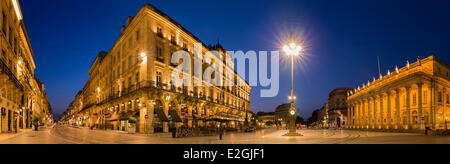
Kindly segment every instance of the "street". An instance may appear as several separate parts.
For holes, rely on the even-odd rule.
[[[74,128],[62,126],[58,126],[54,128],[44,129],[38,132],[30,131],[5,140],[0,140],[0,144],[446,144],[450,143],[450,137],[432,136],[426,136],[421,134],[407,133],[394,133],[374,132],[323,130],[307,130],[301,131],[304,137],[283,137],[281,136],[288,131],[278,131],[274,129],[268,129],[250,133],[229,133],[224,136],[224,140],[220,141],[218,136],[183,138],[172,139],[170,134],[158,134],[144,135],[138,134],[136,135],[124,134],[113,131],[90,130],[85,128]]]

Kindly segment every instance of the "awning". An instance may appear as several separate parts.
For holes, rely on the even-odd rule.
[[[180,116],[178,114],[176,110],[169,110],[169,112],[171,116],[171,121],[176,122],[182,122],[182,120]]]
[[[119,120],[119,118],[120,116],[116,114],[113,114],[109,120],[111,121],[115,121]]]
[[[131,117],[135,116],[137,113],[137,111],[131,111],[133,112],[124,113],[120,115],[119,119],[120,121],[127,120]]]
[[[162,122],[168,122],[168,119],[162,108],[156,108],[155,111],[157,116],[160,120]]]

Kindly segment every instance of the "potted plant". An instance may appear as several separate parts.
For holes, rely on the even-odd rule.
[[[37,131],[38,131],[39,123],[39,119],[35,117],[33,118],[32,119],[32,123],[34,127],[34,130]]]
[[[137,119],[134,117],[130,117],[128,120],[128,125],[129,123],[128,129],[128,133],[133,134],[137,133],[136,132],[136,125]]]

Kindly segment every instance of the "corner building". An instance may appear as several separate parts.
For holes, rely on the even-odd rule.
[[[347,128],[360,129],[375,129],[406,130],[410,131],[419,130],[424,130],[425,128],[438,129],[446,129],[450,110],[449,89],[450,85],[449,78],[449,73],[450,69],[449,65],[434,56],[423,59],[418,58],[417,62],[409,64],[400,69],[397,68],[392,72],[373,82],[365,84],[362,88],[358,88],[351,92],[348,98],[348,118],[350,118],[350,123]]]
[[[196,76],[186,74],[182,75],[192,77],[192,82],[190,86],[177,88],[171,82],[171,73],[178,65],[171,62],[171,55],[175,52],[181,50],[189,52],[193,61],[194,57],[194,44],[199,43],[203,46],[203,55],[208,51],[218,51],[224,60],[227,54],[220,44],[212,46],[207,46],[180,25],[165,14],[151,5],[146,3],[135,17],[128,17],[126,26],[123,26],[121,35],[109,52],[101,52],[95,60],[89,72],[90,77],[74,103],[82,106],[79,110],[65,111],[72,114],[63,117],[68,121],[75,121],[84,126],[93,126],[100,129],[108,129],[125,131],[129,128],[127,120],[131,117],[137,118],[136,128],[139,133],[150,133],[169,132],[172,127],[184,126],[194,128],[212,128],[221,125],[234,129],[241,129],[250,116],[250,96],[251,88],[245,80],[237,75],[234,69],[234,64],[228,66],[224,65],[224,73],[232,73],[235,79],[228,79],[224,76],[224,81],[236,84],[229,87],[216,86],[206,87],[207,82]],[[196,87],[193,82],[200,82],[204,84]],[[203,64],[203,71],[210,65]],[[195,56],[202,60],[203,56]],[[245,85],[236,86],[240,83]]]

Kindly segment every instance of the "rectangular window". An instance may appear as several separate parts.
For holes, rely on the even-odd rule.
[[[137,30],[136,33],[136,41],[139,41],[140,39],[140,30]]]
[[[2,31],[5,36],[6,36],[7,30],[7,20],[6,16],[4,12],[2,12],[3,17],[2,18]]]
[[[131,37],[130,36],[128,44],[128,48],[131,48],[133,45],[133,38]]]
[[[157,57],[162,57],[162,49],[159,47],[157,47]]]
[[[156,84],[157,86],[161,86],[162,80],[162,73],[158,71],[156,74]]]
[[[13,44],[13,32],[10,26],[9,31],[9,40],[11,47]]]
[[[442,92],[439,92],[438,95],[438,102],[440,103],[444,102],[442,100]]]
[[[121,77],[120,76],[120,72],[121,68],[120,70],[120,65],[119,65],[116,71],[117,71],[117,78]]]
[[[449,104],[450,104],[450,102],[449,97],[450,99],[449,94],[447,94],[446,97],[446,103]]]
[[[139,73],[137,73],[135,79],[137,84],[138,83],[140,82],[140,78]]]
[[[126,69],[126,64],[124,60],[122,63],[122,73],[124,73]]]
[[[128,59],[128,68],[131,69],[133,64],[132,62],[133,62],[131,54]]]
[[[162,30],[162,28],[161,27],[157,27],[157,34],[159,37],[163,37]]]
[[[417,97],[415,93],[413,95],[413,106],[417,105]]]

